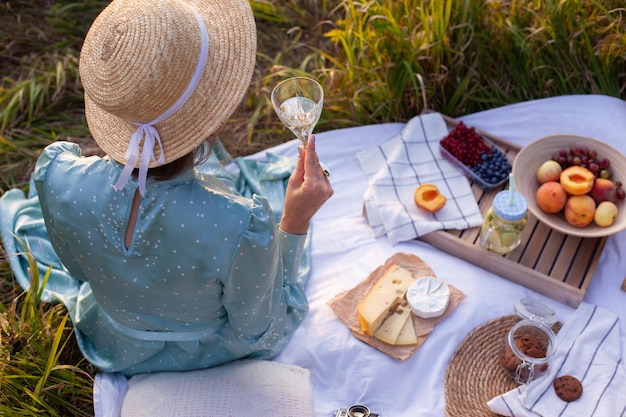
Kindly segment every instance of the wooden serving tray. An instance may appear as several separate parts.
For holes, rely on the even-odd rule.
[[[507,255],[500,255],[483,249],[478,242],[480,226],[462,230],[444,230],[432,232],[419,239],[485,269],[572,307],[577,307],[582,301],[592,277],[608,237],[594,238],[582,238],[563,234],[540,222],[529,212],[528,221],[524,229],[520,246]],[[507,188],[506,184],[501,187],[486,192],[476,184],[471,185],[483,217],[491,206],[493,199],[498,192]],[[485,136],[506,153],[512,163],[521,147],[504,139],[476,129],[477,132]],[[444,115],[446,122],[451,129],[460,122]]]

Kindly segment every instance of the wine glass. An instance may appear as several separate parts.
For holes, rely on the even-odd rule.
[[[304,77],[293,77],[282,81],[275,86],[271,94],[271,99],[274,109],[282,123],[294,133],[300,140],[305,147],[307,141],[319,119],[323,105],[323,98],[324,94],[321,85],[316,81],[310,78]],[[322,163],[320,163],[326,176],[330,178],[330,170]]]

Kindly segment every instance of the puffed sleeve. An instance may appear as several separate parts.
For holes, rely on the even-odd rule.
[[[37,160],[33,174],[33,178],[43,215],[46,220],[46,228],[48,232],[50,241],[58,257],[68,270],[71,270],[73,278],[79,281],[84,281],[86,278],[80,273],[81,269],[75,261],[72,255],[68,245],[60,236],[63,234],[58,232],[56,218],[49,208],[48,200],[54,198],[51,196],[53,188],[51,184],[55,185],[62,184],[67,187],[71,186],[69,182],[71,177],[67,175],[66,166],[71,166],[73,161],[76,161],[83,157],[79,144],[65,141],[57,141],[47,146]]]
[[[229,322],[235,332],[241,335],[242,340],[252,343],[263,337],[278,337],[292,332],[306,315],[308,306],[303,287],[297,278],[306,235],[291,235],[279,230],[267,200],[255,195],[252,200],[251,214],[247,228],[240,240],[237,250],[233,255],[231,271],[228,279],[224,284],[223,304],[228,314]],[[272,336],[266,334],[272,332]]]
[[[61,154],[67,152],[74,156],[81,157],[81,150],[79,145],[75,143],[64,141],[58,141],[49,145],[43,150],[36,163],[33,175],[34,180],[38,187],[46,179],[47,171],[53,161]]]

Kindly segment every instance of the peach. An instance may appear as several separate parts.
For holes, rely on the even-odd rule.
[[[568,198],[567,194],[559,182],[549,181],[540,185],[536,192],[536,202],[540,209],[547,213],[559,213],[565,206]]]
[[[564,211],[565,218],[568,223],[573,226],[582,228],[585,227],[594,221],[594,216],[596,208],[596,204],[592,197],[586,195],[574,195],[569,197],[565,206]]]
[[[595,179],[595,175],[588,169],[581,166],[570,166],[562,171],[560,178],[560,183],[567,193],[571,195],[583,195],[589,193],[593,186]]]
[[[604,201],[609,201],[614,202],[616,197],[617,187],[611,180],[603,178],[596,178],[593,186],[589,194],[594,200],[598,204]]]
[[[559,163],[553,160],[547,160],[537,169],[536,176],[538,182],[542,184],[548,182],[558,182],[560,178],[563,169]]]
[[[618,209],[614,202],[608,201],[601,201],[597,207],[594,214],[594,220],[597,225],[602,227],[606,227],[611,226],[614,222],[616,218],[618,213]]]
[[[445,196],[441,194],[437,186],[433,184],[424,184],[419,186],[416,190],[414,194],[414,200],[417,205],[422,208],[426,210],[431,212],[435,212],[441,209],[445,204],[447,200]]]

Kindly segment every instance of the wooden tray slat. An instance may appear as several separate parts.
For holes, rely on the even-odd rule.
[[[445,230],[433,232],[419,238],[437,248],[452,253],[456,256],[473,263],[516,283],[520,284],[573,307],[577,306],[581,303],[605,244],[608,238],[581,238],[563,234],[538,221],[533,215],[529,213],[529,219],[522,235],[522,244],[508,255],[500,255],[483,249],[479,244],[480,226],[463,230]],[[471,185],[482,214],[485,215],[497,193],[507,187],[506,185],[498,189],[487,191],[482,190],[477,184]],[[479,133],[485,136],[506,153],[511,163],[521,148],[516,144],[477,129]],[[454,119],[443,116],[451,129],[459,122]]]

